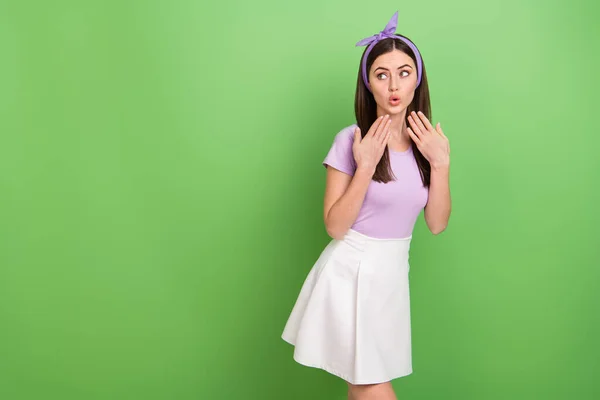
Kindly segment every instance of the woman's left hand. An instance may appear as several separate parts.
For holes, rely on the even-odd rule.
[[[448,138],[444,134],[439,123],[434,128],[425,115],[421,112],[417,113],[413,112],[407,117],[411,127],[407,127],[407,131],[412,139],[416,144],[419,150],[429,162],[432,168],[449,167],[450,157],[450,150]]]

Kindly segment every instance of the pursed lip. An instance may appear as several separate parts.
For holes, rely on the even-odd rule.
[[[389,99],[389,101],[395,101],[400,100],[400,98],[396,96],[390,96]]]

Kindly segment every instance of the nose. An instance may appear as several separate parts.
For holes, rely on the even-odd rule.
[[[391,92],[394,92],[398,90],[398,86],[397,84],[396,77],[392,76],[390,80],[389,81],[389,86],[388,90]]]

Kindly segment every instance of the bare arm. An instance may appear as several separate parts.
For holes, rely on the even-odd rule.
[[[353,177],[331,167],[328,167],[324,203],[324,220],[327,232],[334,239],[341,239],[354,223],[362,206],[370,182],[375,170],[361,169],[357,169]]]
[[[390,137],[389,126],[391,121],[387,115],[377,119],[370,128],[365,137],[361,139],[360,131],[357,127],[354,133],[354,140],[352,148],[352,154],[357,166],[353,176],[347,174],[329,166],[327,170],[327,177],[324,202],[324,220],[327,232],[334,239],[342,239],[356,220],[360,211],[370,183]]]
[[[447,227],[451,211],[451,199],[449,185],[449,165],[437,167],[432,165],[429,193],[429,199],[424,212],[424,216],[426,224],[431,232],[436,235],[444,231]]]
[[[431,171],[429,191],[429,199],[424,211],[424,216],[426,224],[431,232],[436,235],[445,230],[448,224],[451,210],[451,201],[449,185],[450,151],[449,143],[448,139],[443,132],[439,123],[434,128],[423,112],[413,113],[407,117],[412,128],[406,128],[409,134],[420,150],[430,163],[431,167]]]

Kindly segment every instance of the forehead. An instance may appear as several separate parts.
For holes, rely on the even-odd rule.
[[[386,53],[379,56],[373,63],[372,68],[383,67],[390,69],[394,69],[405,64],[407,64],[414,68],[415,68],[414,62],[410,56],[403,52],[396,49],[391,52]]]

